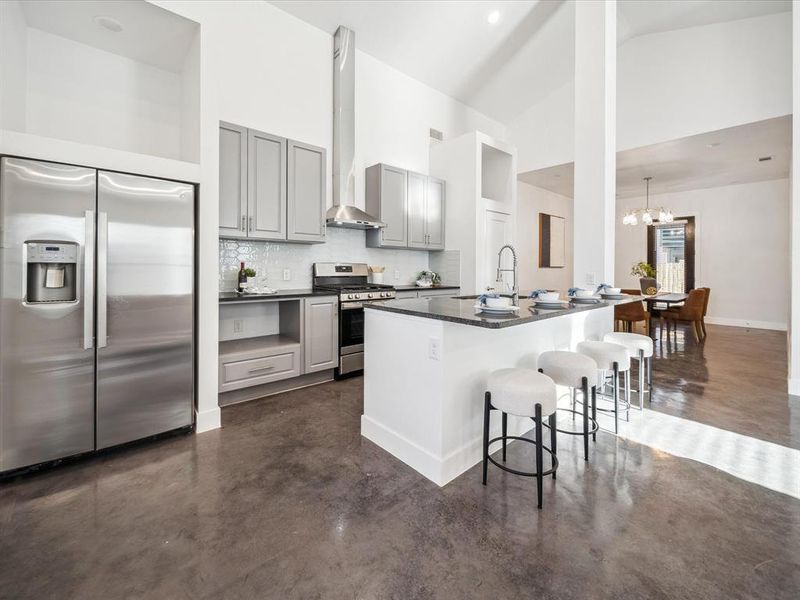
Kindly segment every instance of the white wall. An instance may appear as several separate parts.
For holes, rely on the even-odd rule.
[[[182,92],[180,75],[33,28],[28,28],[28,100],[26,132],[38,135],[171,158],[180,158]]]
[[[25,126],[26,116],[25,95],[24,91],[27,87],[27,76],[26,72],[27,56],[26,22],[20,3],[16,1],[5,1],[0,3],[0,128],[23,130]]]
[[[724,324],[786,330],[789,314],[789,180],[778,180],[651,196],[650,206],[662,205],[672,209],[676,217],[694,216],[696,221],[695,286],[712,288],[708,314],[709,321]],[[616,285],[620,287],[638,287],[638,279],[630,275],[631,265],[647,259],[646,228],[640,225],[633,227],[620,225],[617,229],[616,246]],[[628,208],[644,206],[644,198],[618,199],[617,210],[618,223]],[[748,297],[747,291],[760,291],[757,299]]]
[[[790,175],[791,181],[791,254],[792,258],[791,271],[791,319],[789,341],[789,372],[788,383],[789,393],[800,396],[800,149],[800,117],[793,119],[793,151]],[[793,8],[793,115],[800,115],[800,1],[794,0]]]
[[[617,85],[617,150],[623,150],[780,116],[791,113],[791,13],[785,12],[765,16],[641,36],[629,40],[618,49]],[[573,161],[574,150],[574,85],[570,83],[554,91],[550,95],[508,124],[508,138],[519,148],[519,170],[523,172]]]
[[[572,287],[573,281],[573,199],[522,182],[518,182],[516,233],[515,239],[519,258],[520,289],[528,292],[534,289],[544,288],[565,291]],[[565,218],[565,268],[539,268],[539,216],[540,212]]]

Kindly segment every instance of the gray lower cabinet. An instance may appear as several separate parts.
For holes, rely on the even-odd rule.
[[[396,248],[408,248],[407,223],[407,172],[402,169],[383,164],[377,164],[366,169],[366,207],[368,213],[386,223],[386,227],[367,231],[367,245],[371,247]]]
[[[247,160],[248,138],[247,129],[239,126],[227,123],[220,123],[219,136],[219,233],[220,237],[234,238],[242,238],[247,237],[247,177],[248,169]]]
[[[326,184],[326,154],[323,148],[289,140],[288,145],[288,189],[287,193],[288,215],[287,240],[302,242],[325,242]]]
[[[219,235],[224,238],[245,238],[306,243],[325,242],[326,182],[326,149],[232,124],[220,122]]]
[[[286,159],[287,140],[261,132],[250,129],[248,135],[248,237],[257,239],[274,240],[287,240],[287,212]]]
[[[383,164],[376,164],[366,170],[366,202],[367,212],[374,215],[387,224],[384,229],[367,231],[367,245],[371,247],[392,248],[403,248],[427,250],[445,250],[445,182],[432,177]]]
[[[305,331],[304,335],[305,373],[309,373],[338,367],[338,298],[334,296],[314,297],[305,299]]]

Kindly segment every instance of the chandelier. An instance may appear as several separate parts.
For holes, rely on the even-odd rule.
[[[651,225],[657,218],[659,222],[666,223],[670,223],[674,221],[674,215],[670,210],[663,207],[653,208],[649,208],[649,187],[652,177],[648,176],[643,178],[646,183],[646,204],[645,208],[629,210],[624,216],[622,221],[624,225],[630,225],[635,226],[640,222],[646,225]]]

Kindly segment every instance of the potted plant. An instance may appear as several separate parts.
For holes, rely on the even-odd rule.
[[[420,272],[417,277],[416,285],[420,287],[433,287],[437,286],[441,284],[441,280],[440,276],[436,273],[431,271],[426,270]]]
[[[646,262],[639,262],[634,264],[631,270],[631,275],[639,277],[640,287],[641,291],[646,295],[654,295],[658,290],[658,286],[656,278],[656,271],[653,266]]]

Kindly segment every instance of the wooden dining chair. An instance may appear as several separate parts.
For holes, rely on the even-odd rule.
[[[644,321],[645,327],[645,334],[649,336],[650,326],[649,313],[645,310],[643,302],[632,302],[614,306],[614,315],[615,325],[620,324],[623,332],[632,332],[634,323]],[[623,289],[620,291],[624,294],[639,296],[642,293],[637,289]]]
[[[705,316],[706,318],[709,303],[710,293],[710,287],[704,287],[699,289],[705,290],[705,297],[701,322],[701,326],[704,338],[707,334],[705,322]]]
[[[696,342],[705,337],[702,326],[703,315],[705,304],[705,299],[707,294],[705,288],[697,288],[690,291],[686,300],[682,306],[667,310],[661,311],[662,330],[665,323],[668,337],[670,324],[672,323],[673,331],[676,331],[677,322],[691,323],[694,336]]]

